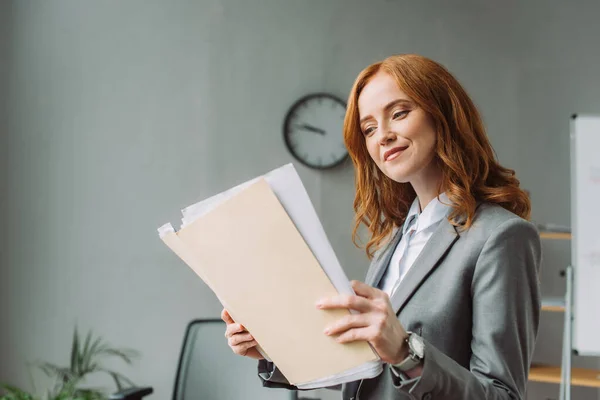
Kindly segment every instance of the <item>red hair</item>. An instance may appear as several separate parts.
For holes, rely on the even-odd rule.
[[[357,245],[357,231],[362,223],[367,227],[371,236],[366,246],[366,253],[370,259],[395,227],[401,227],[416,195],[410,183],[398,183],[381,173],[369,155],[359,121],[358,99],[364,87],[377,72],[385,72],[395,79],[400,89],[410,97],[433,121],[437,134],[434,162],[440,163],[442,173],[442,187],[452,203],[453,209],[448,218],[452,224],[467,229],[472,223],[478,201],[497,204],[523,218],[530,219],[531,202],[515,176],[515,171],[499,165],[486,133],[478,110],[460,83],[439,63],[419,55],[407,54],[393,56],[367,67],[359,74],[350,92],[344,124],[344,140],[355,168],[356,193],[354,203],[356,217],[352,240]]]

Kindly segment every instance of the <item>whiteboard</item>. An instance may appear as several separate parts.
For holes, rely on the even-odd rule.
[[[571,261],[574,273],[573,302],[573,348],[583,355],[600,355],[600,116],[574,115],[571,121],[571,216],[573,239],[571,243]]]

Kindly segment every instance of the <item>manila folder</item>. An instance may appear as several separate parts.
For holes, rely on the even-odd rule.
[[[334,287],[266,181],[261,179],[175,233],[166,234],[162,240],[191,267],[208,286],[239,323],[245,326],[291,384],[297,385],[338,374],[379,358],[366,341],[341,344],[323,333],[325,327],[349,314],[348,310],[318,310],[315,305],[318,299],[338,294]]]

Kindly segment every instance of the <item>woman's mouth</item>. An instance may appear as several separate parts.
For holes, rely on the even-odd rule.
[[[396,147],[389,150],[384,153],[384,161],[390,161],[398,157],[408,146],[404,146],[400,147]]]

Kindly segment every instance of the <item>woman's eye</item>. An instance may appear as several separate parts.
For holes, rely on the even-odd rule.
[[[373,132],[375,128],[371,126],[370,127],[366,127],[363,131],[364,135],[368,135]]]
[[[403,111],[398,111],[394,112],[393,117],[395,119],[402,117],[408,114],[410,112],[407,110]]]

